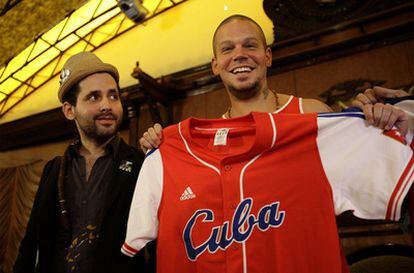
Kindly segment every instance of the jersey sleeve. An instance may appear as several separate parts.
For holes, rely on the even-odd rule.
[[[160,151],[158,149],[148,152],[145,159],[139,174],[134,193],[130,209],[127,227],[126,238],[121,250],[122,253],[128,256],[132,257],[139,251],[149,242],[156,239],[158,231],[158,219],[157,214],[162,194],[163,184],[163,165]]]
[[[398,220],[400,216],[400,211],[403,200],[413,182],[413,151],[402,136],[395,129],[388,132],[366,125],[362,114],[349,113],[345,114],[319,114],[318,119],[318,135],[317,142],[323,167],[332,189],[336,215],[351,209],[356,217],[368,219],[377,219]]]

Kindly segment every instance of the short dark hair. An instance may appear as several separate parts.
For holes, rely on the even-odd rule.
[[[72,105],[72,106],[76,106],[78,96],[80,92],[80,89],[79,82],[75,84],[70,88],[71,89],[67,91],[62,98],[62,101],[65,102],[65,101]]]
[[[259,30],[259,34],[264,47],[266,48],[267,46],[265,35],[260,25],[255,21],[251,18],[244,15],[239,14],[235,14],[228,17],[221,22],[216,29],[213,35],[212,46],[213,44],[213,51],[214,55],[216,55],[215,42],[217,33],[220,28],[224,25],[234,20],[238,20],[247,21],[251,22],[257,26]]]

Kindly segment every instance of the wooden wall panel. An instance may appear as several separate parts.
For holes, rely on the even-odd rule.
[[[186,98],[175,102],[173,108],[174,122],[179,122],[179,121],[187,118],[192,116],[195,117],[203,117],[207,114],[206,113],[205,94],[200,94],[202,95],[189,96]]]
[[[297,96],[297,92],[295,84],[295,74],[291,72],[286,72],[284,73],[275,75],[268,77],[268,87],[272,89],[279,93],[289,94]]]
[[[226,93],[226,91],[222,85],[221,84],[221,88],[205,94],[206,112],[204,116],[202,117],[209,118],[219,118],[223,115],[222,114],[226,112],[230,104],[228,96]]]
[[[153,125],[153,122],[150,115],[147,104],[140,107],[139,120],[138,134],[138,138],[142,136],[144,132],[146,132],[149,127]]]
[[[299,96],[304,97],[318,98],[318,94],[328,89],[338,83],[348,80],[352,80],[362,78],[367,78],[373,80],[382,80],[386,81],[385,87],[398,87],[408,85],[413,83],[413,73],[414,69],[413,64],[414,63],[412,50],[413,42],[409,41],[364,52],[350,56],[326,62],[289,72],[294,73],[297,90]]]
[[[407,55],[408,64],[411,75],[411,84],[413,84],[414,86],[414,40],[410,40],[412,41],[408,41],[405,45],[406,47],[405,51]]]

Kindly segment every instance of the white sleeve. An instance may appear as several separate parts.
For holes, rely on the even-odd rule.
[[[121,248],[121,252],[126,255],[132,257],[149,242],[156,239],[158,231],[158,210],[162,194],[163,184],[163,167],[161,155],[159,149],[147,154],[139,174],[134,193],[130,209],[125,242]]]
[[[357,115],[351,117],[352,113],[346,114],[320,114],[318,118],[318,135],[317,142],[323,167],[328,180],[332,188],[336,215],[348,210],[352,210],[355,216],[367,219],[379,219],[398,220],[400,216],[400,211],[403,200],[413,182],[413,151],[408,145],[403,143],[396,132],[395,137],[386,136],[380,129],[365,125],[365,120]]]

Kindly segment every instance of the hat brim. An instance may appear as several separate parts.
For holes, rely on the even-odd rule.
[[[93,74],[98,73],[108,73],[112,76],[113,76],[117,84],[119,84],[119,74],[117,69],[113,66],[109,64],[105,63],[101,63],[92,67],[82,68],[76,71],[76,75],[72,75],[63,83],[61,85],[58,92],[58,96],[59,100],[63,103],[63,98],[67,92],[71,90],[74,85],[75,85],[87,77]],[[68,72],[71,73],[71,71]]]

